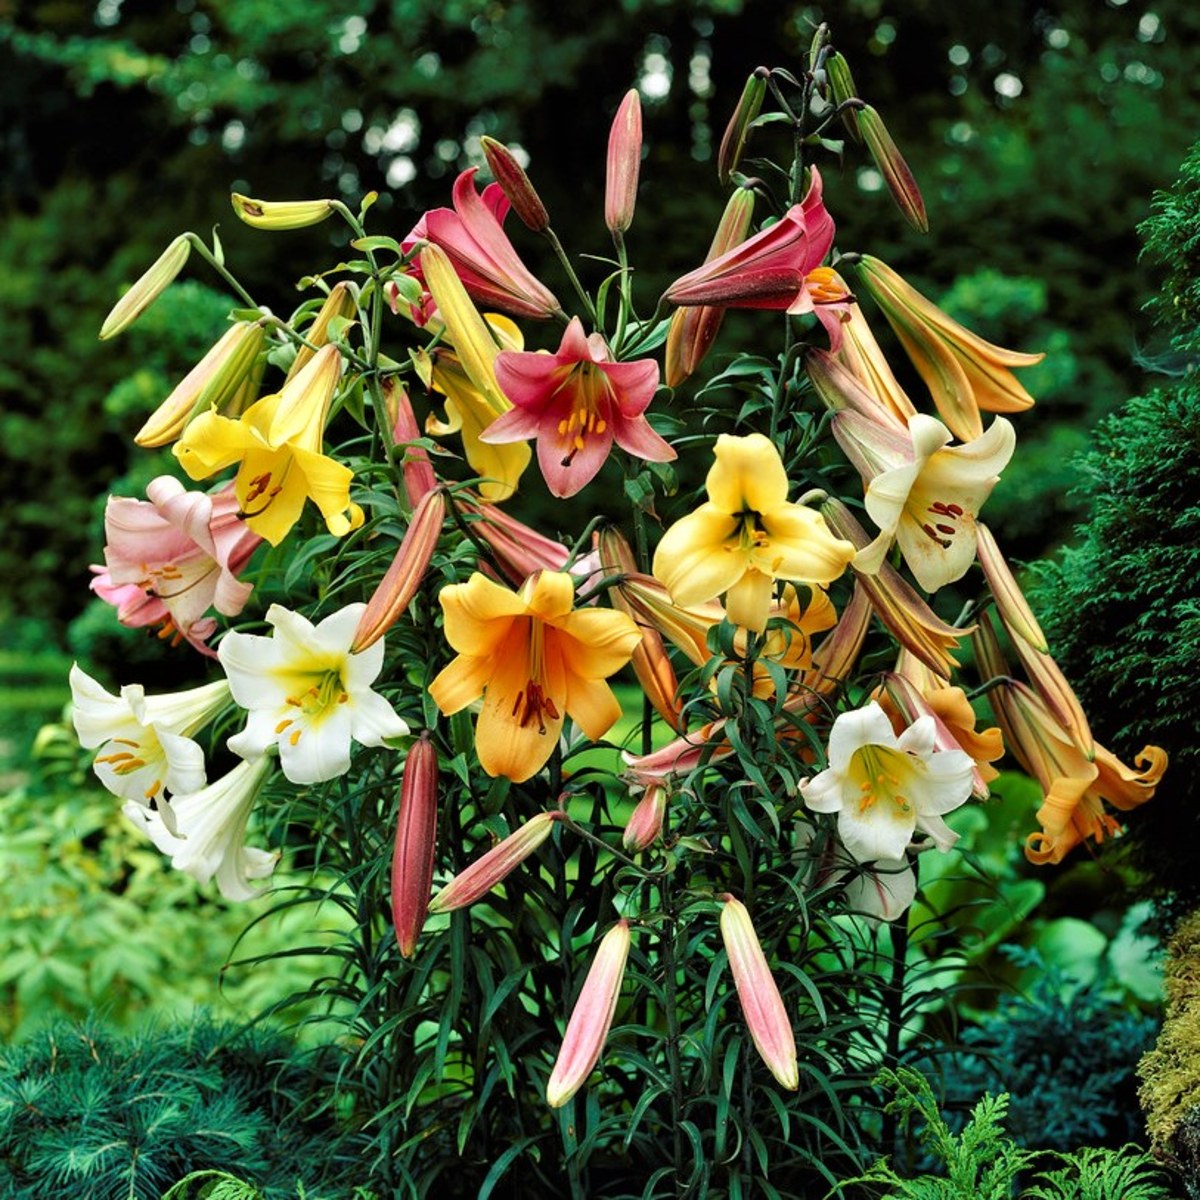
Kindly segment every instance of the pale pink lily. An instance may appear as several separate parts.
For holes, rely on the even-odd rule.
[[[511,206],[497,183],[486,187],[481,198],[474,188],[475,167],[460,173],[453,187],[453,209],[439,208],[426,212],[401,245],[406,254],[424,240],[441,247],[450,258],[455,271],[468,293],[478,302],[518,316],[543,319],[561,315],[561,306],[552,293],[525,267],[500,224]],[[409,269],[419,277],[420,267],[416,265]]]
[[[613,441],[634,456],[658,463],[676,458],[675,450],[651,429],[644,414],[658,386],[659,368],[655,361],[614,362],[601,334],[585,335],[579,318],[572,319],[555,354],[504,351],[497,355],[494,366],[498,385],[515,407],[495,420],[480,436],[485,443],[500,444],[537,438],[539,464],[551,493],[560,498],[573,496],[595,476],[611,451]]]
[[[806,276],[821,264],[831,248],[834,236],[834,223],[823,203],[821,176],[813,168],[811,186],[802,202],[791,207],[778,222],[677,280],[665,293],[665,299],[678,306],[703,305],[786,310],[790,312],[813,312],[813,298],[806,286]]]
[[[241,613],[253,586],[236,578],[262,540],[238,517],[239,503],[231,485],[215,495],[187,491],[177,479],[161,475],[147,486],[148,501],[109,496],[105,513],[107,577],[93,582],[93,588],[105,599],[118,605],[118,617],[124,624],[143,625],[162,619],[203,654],[213,654],[203,643],[216,626],[204,616],[211,607],[227,617]],[[127,587],[133,587],[161,603],[161,619],[154,607],[137,605]]]

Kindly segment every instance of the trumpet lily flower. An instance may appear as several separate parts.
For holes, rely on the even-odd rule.
[[[834,241],[834,223],[822,200],[823,185],[818,171],[814,167],[810,187],[802,203],[792,206],[777,223],[675,281],[663,297],[675,306],[706,305],[782,310],[793,312],[811,311],[812,299],[805,287],[807,275],[822,264]]]
[[[324,346],[300,373],[286,383],[281,391],[258,400],[236,421],[209,410],[191,421],[173,451],[192,480],[202,480],[235,463],[240,463],[235,487],[243,519],[253,532],[278,546],[299,519],[307,498],[318,505],[330,532],[339,537],[363,524],[363,511],[348,498],[352,470],[322,454],[323,434],[329,408],[341,374],[340,352],[333,345]]]
[[[708,502],[667,529],[654,556],[653,574],[666,585],[676,603],[685,606],[704,603],[724,593],[728,619],[757,633],[765,630],[775,578],[825,585],[838,578],[856,554],[853,545],[831,534],[819,512],[787,501],[788,481],[777,449],[764,435],[754,434],[744,437],[720,435],[715,446],[715,462],[707,477]]]
[[[82,747],[101,750],[92,768],[108,791],[140,807],[162,809],[169,804],[168,797],[190,793],[205,787],[204,753],[192,737],[227,705],[230,693],[225,680],[180,693],[147,698],[141,685],[126,685],[116,697],[75,664],[69,674],[72,697],[72,720]]]
[[[257,796],[271,769],[270,761],[264,758],[254,762],[242,762],[222,778],[200,790],[177,797],[172,805],[177,828],[174,832],[164,821],[164,813],[148,811],[133,801],[125,805],[122,812],[145,833],[161,852],[170,856],[173,866],[205,884],[215,876],[220,894],[231,901],[243,901],[258,895],[261,890],[251,882],[270,876],[280,854],[245,845],[246,825]]]
[[[476,746],[481,766],[489,774],[522,782],[537,772],[549,758],[568,714],[593,741],[602,737],[620,716],[620,706],[605,679],[627,663],[642,634],[627,614],[595,608],[574,611],[574,582],[569,574],[545,571],[532,575],[516,593],[475,572],[466,584],[450,585],[441,591],[446,639],[458,655],[436,678],[428,690],[444,714],[457,713],[483,694],[484,701],[476,729]]]
[[[100,594],[108,599],[112,589],[133,586],[161,603],[164,619],[201,653],[213,654],[203,643],[213,630],[214,623],[203,619],[211,606],[226,617],[240,614],[253,587],[236,578],[262,540],[238,516],[238,499],[228,487],[214,496],[188,491],[173,477],[159,476],[147,486],[148,503],[127,497],[109,497],[105,512],[107,580]]]
[[[948,852],[958,837],[942,820],[942,815],[963,805],[971,795],[974,763],[963,750],[936,750],[933,717],[922,717],[897,737],[884,710],[874,701],[863,708],[839,715],[829,733],[828,768],[800,785],[803,801],[812,812],[838,813],[838,832],[847,850],[859,863],[901,859],[917,829],[929,835],[940,850]]]
[[[644,414],[658,386],[659,370],[654,360],[615,363],[601,334],[586,335],[577,316],[569,323],[556,354],[503,351],[495,359],[496,382],[516,407],[499,417],[480,434],[483,443],[498,444],[537,439],[539,464],[552,494],[563,499],[575,494],[593,478],[609,455],[613,441],[635,457],[657,462],[675,459],[676,451],[651,429]]]
[[[229,748],[244,759],[255,760],[277,745],[284,774],[292,783],[307,784],[333,779],[349,769],[351,740],[372,748],[409,732],[407,725],[371,686],[383,666],[384,644],[382,637],[356,654],[351,649],[367,605],[351,604],[314,625],[304,617],[277,604],[270,607],[265,617],[274,630],[272,637],[229,632],[220,644],[218,655],[228,677],[234,700],[249,712],[246,728],[228,741]]]
[[[443,249],[467,292],[478,302],[517,316],[544,319],[561,315],[561,307],[555,296],[526,269],[500,224],[511,206],[498,183],[489,185],[480,197],[473,182],[477,170],[474,166],[460,173],[453,187],[453,209],[439,208],[427,212],[401,244],[406,254],[424,240]],[[427,267],[422,261],[413,272],[420,277]]]

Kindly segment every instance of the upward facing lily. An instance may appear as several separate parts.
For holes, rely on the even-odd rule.
[[[658,386],[659,370],[654,360],[615,363],[601,334],[586,336],[578,316],[571,321],[555,354],[503,351],[495,359],[495,380],[516,407],[499,417],[480,434],[483,443],[509,443],[537,437],[539,463],[552,495],[562,498],[574,495],[594,477],[609,455],[614,440],[630,454],[655,463],[676,458],[676,451],[650,428],[644,414]]]
[[[642,635],[627,614],[596,608],[574,610],[574,582],[569,574],[545,571],[530,576],[517,594],[475,572],[466,584],[449,585],[441,593],[446,639],[459,655],[435,679],[428,690],[444,714],[459,712],[483,694],[484,700],[476,731],[476,746],[481,766],[490,774],[521,782],[535,774],[549,758],[568,714],[593,741],[602,737],[620,716],[621,708],[605,679],[626,664]]]
[[[653,572],[680,606],[698,605],[724,593],[728,620],[759,633],[765,629],[776,578],[825,585],[839,578],[856,553],[853,544],[832,535],[819,512],[787,501],[788,481],[777,448],[762,434],[741,437],[720,435],[715,446],[715,462],[706,479],[709,501],[667,529],[654,556]]]

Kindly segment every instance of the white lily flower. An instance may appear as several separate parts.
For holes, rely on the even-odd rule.
[[[875,571],[894,542],[898,542],[905,561],[920,585],[929,593],[964,576],[976,557],[977,517],[1015,449],[1015,434],[1010,421],[998,416],[981,436],[964,444],[951,446],[952,433],[941,421],[921,413],[909,417],[906,430],[897,421],[870,420],[857,413],[839,413],[835,418],[835,434],[865,479],[865,509],[882,533],[856,557],[855,566],[861,570]]]
[[[74,663],[69,678],[73,698],[72,719],[82,747],[101,750],[94,761],[94,771],[108,791],[140,807],[162,811],[169,827],[172,818],[166,793],[176,796],[204,788],[206,781],[203,749],[191,738],[229,702],[230,688],[224,680],[183,692],[147,698],[141,684],[126,685],[115,697]]]
[[[971,796],[974,762],[963,750],[936,750],[934,719],[923,716],[897,737],[886,714],[875,701],[865,707],[839,716],[831,729],[828,750],[828,768],[800,785],[804,802],[811,811],[838,813],[838,832],[847,851],[859,862],[898,862],[917,829],[930,836],[939,850],[948,851],[959,837],[942,821],[942,815],[962,805]]]
[[[271,768],[271,761],[264,756],[253,762],[243,762],[208,787],[176,798],[173,805],[177,826],[176,834],[167,829],[159,813],[148,811],[135,803],[127,803],[123,810],[126,816],[143,830],[160,851],[171,857],[172,865],[205,884],[215,876],[221,895],[230,900],[249,900],[261,891],[250,882],[270,876],[280,854],[244,845],[247,822],[256,797]]]
[[[360,603],[347,606],[314,626],[305,617],[276,604],[265,615],[275,632],[271,637],[229,632],[219,645],[218,656],[227,674],[233,697],[249,714],[245,729],[227,742],[233,752],[251,761],[277,744],[283,772],[292,783],[305,784],[331,780],[349,769],[351,739],[370,747],[409,732],[408,726],[384,698],[370,688],[382,668],[384,650],[383,638],[356,654],[350,650],[366,605]]]
[[[905,858],[878,861],[865,865],[855,862],[836,841],[827,844],[820,858],[814,859],[807,883],[810,888],[842,885],[846,908],[853,914],[874,922],[895,920],[908,910],[916,897],[917,877],[913,865]],[[796,832],[796,848],[801,851],[809,851],[816,829],[808,821],[798,824]]]

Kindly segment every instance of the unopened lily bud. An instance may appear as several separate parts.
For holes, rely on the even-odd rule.
[[[359,653],[383,637],[412,601],[427,571],[440,535],[445,515],[445,498],[442,490],[436,489],[427,493],[414,509],[411,522],[388,570],[368,602],[359,624],[352,647],[352,653]]]
[[[410,504],[414,507],[437,486],[437,478],[425,447],[410,445],[422,436],[407,392],[395,377],[389,377],[382,382],[388,411],[393,420],[393,439],[398,449],[402,449],[404,455],[401,468],[405,490]]]
[[[519,587],[531,575],[540,570],[563,571],[570,557],[570,551],[566,546],[549,538],[509,515],[497,506],[483,502],[467,502],[460,498],[455,501],[461,511],[478,514],[480,519],[472,524],[472,531],[489,546],[498,571],[512,584]]]
[[[928,222],[923,199],[916,180],[878,113],[873,107],[867,105],[858,111],[857,117],[859,129],[872,158],[882,175],[896,204],[911,226],[923,233],[928,232]]]
[[[391,877],[391,903],[394,926],[401,955],[406,958],[412,957],[429,908],[436,844],[438,765],[437,752],[426,730],[411,749],[404,766]]]
[[[825,66],[830,89],[834,103],[840,105],[848,100],[858,98],[858,93],[846,59],[841,53],[835,51],[826,57]],[[858,114],[854,108],[848,108],[842,112],[842,120],[847,130],[857,143],[862,141],[862,135],[858,123]]]
[[[563,1042],[547,1086],[546,1101],[551,1108],[558,1108],[565,1104],[585,1082],[598,1061],[614,1016],[631,941],[629,921],[620,920],[604,936],[584,982],[568,1023]]]
[[[196,413],[213,409],[224,412],[253,371],[265,341],[265,329],[260,322],[242,322],[234,323],[173,390],[135,436],[135,444],[145,448],[161,447],[175,441],[182,433],[188,422]]]
[[[356,315],[356,298],[354,290],[348,282],[342,280],[333,287],[315,318],[304,334],[305,339],[313,348],[300,346],[287,375],[289,380],[300,372],[318,350],[329,342],[330,323],[336,318],[351,319]]]
[[[1048,653],[1048,646],[1044,635],[1018,584],[989,529],[982,523],[977,523],[977,555],[1005,627],[1014,635],[1024,640],[1035,650],[1043,654]]]
[[[550,220],[546,209],[523,168],[506,145],[484,135],[480,140],[485,157],[496,181],[511,204],[514,212],[534,232],[541,233],[550,227]]]
[[[490,891],[501,882],[548,838],[555,823],[565,816],[558,809],[537,814],[448,882],[433,898],[428,909],[432,913],[449,912],[472,904]]]
[[[793,1032],[777,985],[771,973],[747,910],[743,904],[731,895],[725,893],[719,925],[747,1028],[758,1052],[778,1082],[788,1090],[797,1090],[799,1081],[797,1054]]]
[[[728,184],[733,173],[739,166],[749,136],[751,124],[759,115],[767,89],[767,82],[770,72],[766,67],[758,67],[747,79],[741,96],[724,133],[717,157],[718,178],[722,185]]]
[[[154,263],[132,286],[110,311],[101,328],[98,338],[105,340],[118,334],[135,322],[157,299],[177,276],[189,257],[191,246],[190,235],[184,234],[175,238]]]
[[[630,88],[618,109],[611,126],[607,158],[605,213],[606,225],[614,235],[622,234],[630,227],[634,215],[639,175],[642,144],[642,119],[639,92]]]
[[[622,841],[624,848],[630,853],[644,851],[661,836],[666,811],[667,793],[666,788],[658,784],[650,784],[627,822]]]
[[[690,306],[680,309],[672,315],[665,351],[665,380],[668,387],[677,387],[698,369],[714,343],[723,320],[725,308],[713,306]],[[730,197],[705,260],[709,262],[733,249],[749,237],[754,209],[754,194],[751,189],[739,187]]]
[[[334,211],[330,200],[295,201],[268,201],[251,198],[235,193],[231,195],[231,204],[237,216],[245,223],[255,228],[277,231],[298,229],[317,224],[324,220]]]
[[[872,609],[869,597],[860,582],[856,582],[850,602],[844,607],[836,624],[813,653],[813,665],[803,683],[815,693],[827,694],[835,690],[850,677],[863,647],[869,626]]]

